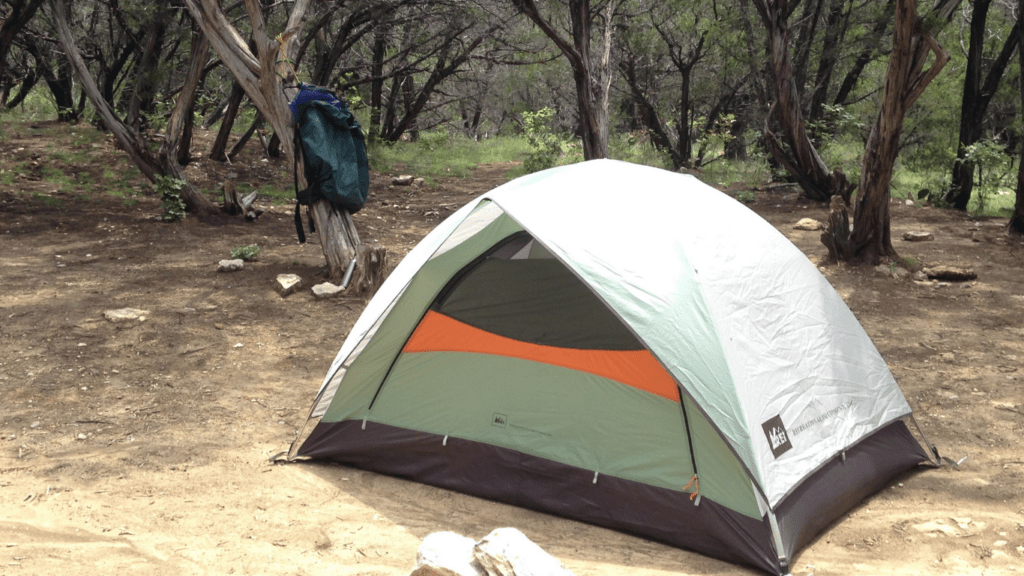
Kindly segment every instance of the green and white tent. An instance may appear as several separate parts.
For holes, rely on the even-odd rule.
[[[610,527],[776,573],[787,573],[791,556],[833,520],[895,477],[930,458],[904,422],[912,412],[878,351],[848,308],[811,262],[776,229],[740,203],[690,176],[604,159],[563,167],[519,178],[473,200],[427,235],[394,270],[352,329],[323,382],[308,421],[289,457],[326,459]]]

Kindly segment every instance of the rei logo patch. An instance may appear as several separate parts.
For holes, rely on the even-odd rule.
[[[792,448],[789,436],[781,419],[780,414],[763,423],[762,427],[772,451],[774,457],[777,458],[784,453]]]
[[[500,427],[505,428],[507,420],[507,416],[503,414],[498,413],[494,413],[492,420],[492,426]]]

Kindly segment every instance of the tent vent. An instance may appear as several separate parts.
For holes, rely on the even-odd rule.
[[[367,420],[363,419],[361,429],[364,430],[366,429],[366,421]]]
[[[445,446],[447,445],[448,435],[444,436],[442,445]]]
[[[599,473],[595,471],[593,479],[593,483],[596,484],[597,482]]]

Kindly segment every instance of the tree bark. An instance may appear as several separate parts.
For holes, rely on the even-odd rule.
[[[884,259],[894,259],[898,255],[891,242],[890,219],[890,185],[905,114],[949,60],[949,55],[933,36],[948,22],[960,0],[944,0],[923,17],[918,19],[915,0],[897,0],[892,51],[888,65],[880,110],[865,147],[859,190],[854,217],[854,229],[845,245],[837,247],[837,256],[839,260],[876,265]],[[839,230],[827,230],[834,237],[840,236]],[[928,69],[923,68],[932,55],[934,59]]]
[[[288,159],[293,160],[301,151],[295,150],[293,144],[294,124],[288,104],[297,91],[294,71],[289,64],[297,49],[299,33],[312,0],[296,0],[279,41],[271,41],[257,0],[245,0],[251,26],[256,55],[251,51],[223,12],[217,0],[186,0],[187,7],[222,61],[280,138],[282,147]],[[309,208],[319,234],[330,278],[340,279],[349,263],[356,254],[356,248],[360,243],[351,215],[344,211],[335,211],[326,200],[319,200]],[[300,169],[298,176],[304,183],[304,175]]]
[[[981,140],[983,123],[987,107],[995,93],[1014,52],[1018,48],[1021,24],[1019,17],[1006,39],[999,55],[993,62],[983,82],[984,48],[987,31],[987,16],[992,0],[975,0],[972,14],[967,61],[962,99],[957,158],[954,162],[950,187],[944,198],[959,210],[966,210],[973,191],[975,164],[966,158],[966,149]]]
[[[1018,235],[1024,235],[1024,145],[1020,145],[1020,159],[1018,168],[1015,207],[1008,223],[1008,231]],[[1019,82],[1019,88],[1021,99],[1021,111],[1024,115],[1024,34],[1019,34],[1018,39],[1018,50],[1020,77]],[[1024,0],[1017,0],[1018,15],[1024,14]]]
[[[772,108],[776,112],[785,142],[789,147],[788,154],[771,129],[767,119],[765,123],[765,137],[773,156],[794,176],[808,198],[818,201],[828,201],[832,195],[839,195],[847,200],[852,190],[841,171],[830,172],[810,140],[802,114],[798,88],[794,81],[792,65],[789,53],[790,35],[787,17],[789,11],[787,0],[753,0],[768,33],[769,63],[771,67],[776,101]]]

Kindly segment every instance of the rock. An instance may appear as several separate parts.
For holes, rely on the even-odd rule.
[[[912,280],[920,282],[924,282],[928,281],[928,276],[922,271],[918,271],[913,274]]]
[[[898,280],[906,280],[910,276],[910,272],[904,268],[896,266],[892,271],[892,276]]]
[[[959,282],[977,279],[977,274],[971,269],[957,267],[945,265],[940,265],[922,269],[929,279]]]
[[[424,185],[425,181],[424,178],[419,177],[421,178],[415,178],[412,183],[414,187],[418,188]]]
[[[911,526],[916,530],[933,537],[940,535],[951,536],[957,536],[958,534],[957,530],[951,526],[945,524],[940,521],[934,521]]]
[[[130,308],[123,308],[125,309],[110,310],[104,311],[104,318],[113,323],[120,323],[132,321],[137,321],[141,322],[146,320],[146,316],[150,313],[148,311]]]
[[[903,239],[906,241],[916,242],[927,241],[933,241],[934,239],[933,234],[925,232],[917,231],[910,232],[905,232],[903,235]]]
[[[473,557],[473,550],[476,543],[470,538],[451,532],[437,532],[425,537],[418,550],[416,563],[410,576],[486,576]]]
[[[809,218],[803,218],[796,223],[793,228],[797,230],[813,231],[820,230],[824,228],[822,224],[816,220]]]
[[[298,275],[292,274],[279,274],[276,279],[276,289],[283,298],[301,289],[302,279]]]
[[[413,184],[416,178],[412,175],[400,175],[392,179],[392,185],[403,186],[408,186]]]
[[[326,299],[335,296],[343,291],[343,287],[327,282],[313,286],[312,290],[315,297],[319,299]]]
[[[874,275],[881,277],[893,277],[893,270],[889,266],[884,264],[880,264],[874,268]]]
[[[244,261],[240,259],[234,259],[232,260],[221,260],[218,265],[218,272],[232,272],[242,270],[244,266]]]
[[[564,567],[561,562],[546,552],[515,528],[500,528],[493,531],[478,542],[474,548],[472,555],[489,576],[572,576],[571,572]]]

